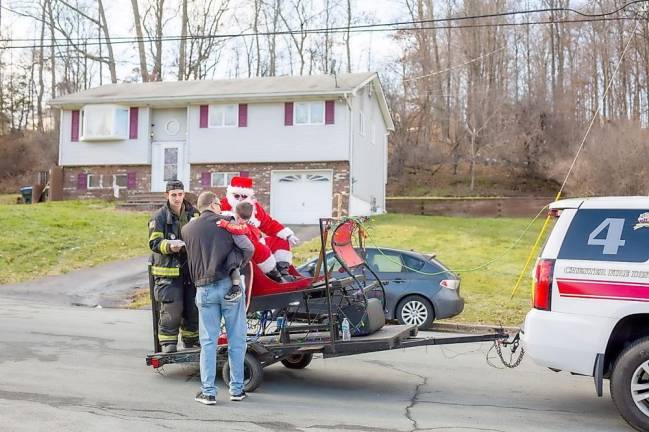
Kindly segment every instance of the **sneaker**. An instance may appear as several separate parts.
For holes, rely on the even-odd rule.
[[[162,352],[163,353],[173,353],[177,352],[177,345],[175,344],[165,344],[161,346]]]
[[[246,395],[245,391],[241,391],[241,393],[233,395],[230,396],[230,400],[233,401],[241,401],[246,398],[247,395]]]
[[[215,396],[210,395],[206,395],[201,392],[198,392],[195,397],[195,401],[207,405],[214,405],[216,404],[216,400]]]
[[[224,295],[224,299],[229,302],[233,302],[237,300],[242,296],[242,292],[241,288],[237,285],[233,285],[228,292]]]

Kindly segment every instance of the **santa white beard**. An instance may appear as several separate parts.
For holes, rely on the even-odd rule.
[[[228,202],[232,209],[232,214],[236,217],[236,206],[242,202],[246,202],[250,203],[253,207],[252,215],[248,223],[250,223],[256,227],[260,227],[260,221],[255,217],[256,213],[256,201],[252,195],[248,195],[246,199],[242,200],[236,199],[233,192],[228,191],[226,194],[226,199]]]

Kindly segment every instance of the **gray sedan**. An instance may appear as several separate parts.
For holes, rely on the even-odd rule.
[[[460,279],[432,255],[428,255],[416,252],[386,248],[367,247],[366,252],[366,262],[382,281],[386,281],[385,289],[386,299],[386,319],[397,320],[402,324],[415,324],[421,329],[429,328],[434,320],[452,317],[462,312],[464,305],[464,301],[460,294]],[[298,268],[300,272],[306,275],[312,275],[318,258],[314,258]],[[327,256],[328,267],[333,268],[334,274],[342,270],[330,252]]]

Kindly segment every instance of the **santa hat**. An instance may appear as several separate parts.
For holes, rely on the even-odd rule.
[[[227,194],[236,194],[245,195],[249,197],[254,195],[253,184],[252,178],[236,176],[232,178],[230,184],[226,189]]]

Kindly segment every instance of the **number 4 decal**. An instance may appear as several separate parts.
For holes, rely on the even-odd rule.
[[[609,255],[613,255],[617,254],[620,247],[625,245],[625,240],[621,240],[625,219],[621,218],[607,218],[594,230],[590,234],[588,240],[588,245],[603,246],[603,254]],[[602,239],[595,238],[608,227],[606,238]]]

